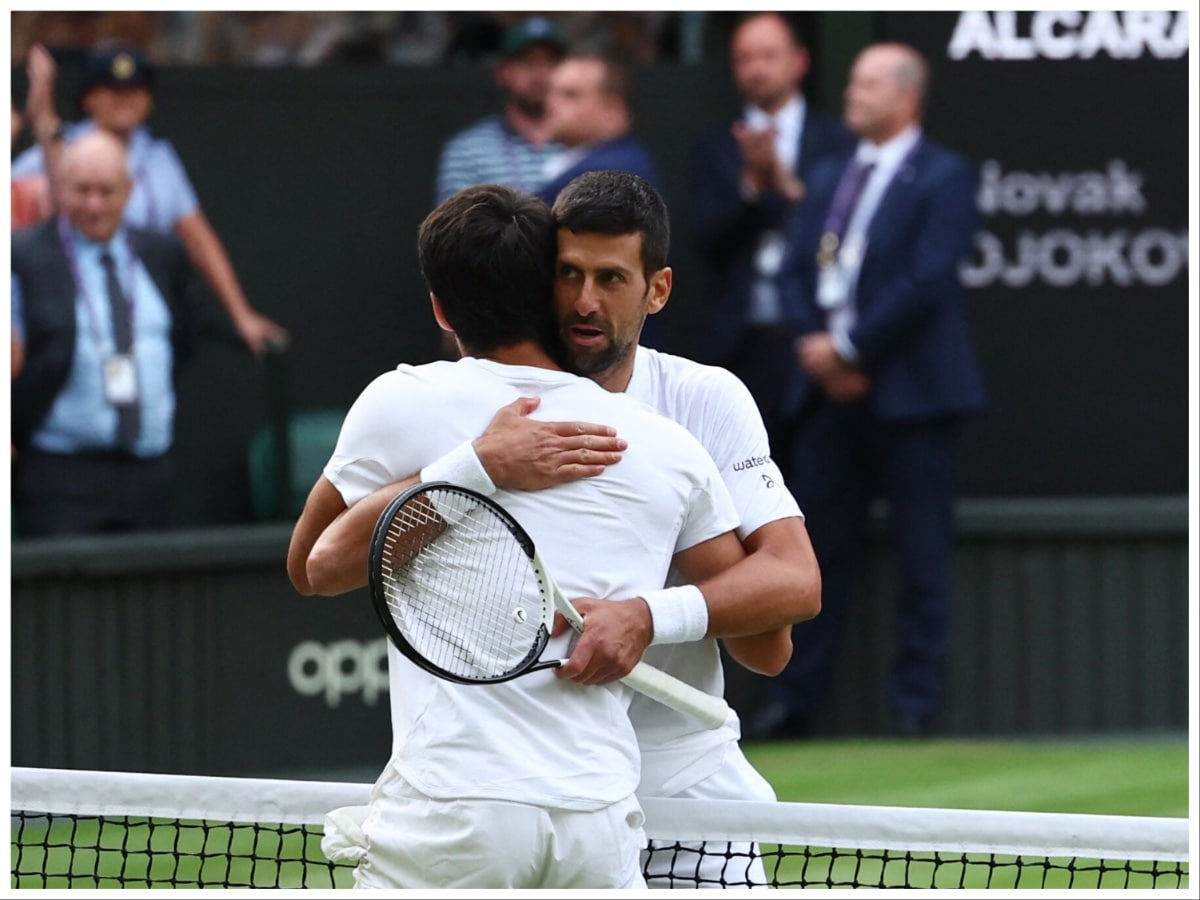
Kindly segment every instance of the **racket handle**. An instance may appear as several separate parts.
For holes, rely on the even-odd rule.
[[[627,686],[667,706],[693,716],[708,728],[715,729],[720,727],[733,716],[733,711],[724,699],[706,693],[667,673],[640,661],[622,681]]]

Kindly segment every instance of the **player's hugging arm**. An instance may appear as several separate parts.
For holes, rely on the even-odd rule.
[[[792,655],[791,625],[770,632],[744,637],[723,639],[722,643],[732,659],[750,671],[765,676],[776,676],[782,671]]]

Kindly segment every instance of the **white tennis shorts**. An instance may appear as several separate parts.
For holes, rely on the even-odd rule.
[[[635,796],[594,812],[555,810],[507,801],[485,800],[435,800],[420,793],[397,775],[378,785],[362,827],[368,848],[355,873],[357,888],[491,889],[514,888],[600,889],[643,888],[640,853],[645,844],[644,817]]]

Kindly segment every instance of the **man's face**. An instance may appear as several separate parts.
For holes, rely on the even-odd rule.
[[[125,168],[124,157],[118,153],[91,153],[83,157],[70,156],[65,159],[61,175],[60,199],[67,217],[78,230],[90,240],[104,242],[114,235],[120,223],[131,188],[131,181]]]
[[[862,53],[853,65],[844,95],[844,121],[848,128],[860,137],[879,143],[899,132],[912,105],[911,91],[905,91],[899,85],[895,70],[900,61],[885,48],[872,48]]]
[[[772,16],[763,16],[746,21],[734,35],[731,50],[731,60],[734,79],[744,98],[751,103],[769,112],[774,112],[787,101],[799,86],[808,70],[808,55],[792,38],[785,24]]]
[[[605,376],[622,363],[631,363],[646,316],[661,309],[670,294],[670,268],[653,273],[648,283],[643,271],[641,234],[636,233],[613,236],[594,233],[577,233],[559,228],[555,289],[555,310],[560,339],[570,368],[578,374],[588,376],[605,385]]]
[[[143,87],[115,87],[103,85],[90,89],[83,98],[83,108],[98,126],[123,137],[131,134],[146,121],[152,108],[152,97],[150,91]]]
[[[596,140],[598,136],[597,125],[608,120],[605,114],[609,98],[602,89],[604,67],[602,61],[591,59],[567,59],[553,71],[547,102],[548,127],[553,138],[569,147],[574,147]]]
[[[552,72],[561,58],[561,53],[553,47],[542,44],[534,44],[515,57],[500,63],[496,71],[496,81],[515,104],[527,114],[538,119],[543,115]]]

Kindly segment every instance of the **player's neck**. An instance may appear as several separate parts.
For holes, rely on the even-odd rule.
[[[634,363],[634,355],[630,354],[605,371],[590,375],[591,379],[606,390],[615,393],[623,393],[627,388],[632,378]]]
[[[536,341],[525,341],[509,346],[495,349],[486,353],[476,354],[479,358],[488,359],[506,365],[523,366],[558,370],[562,368]]]

